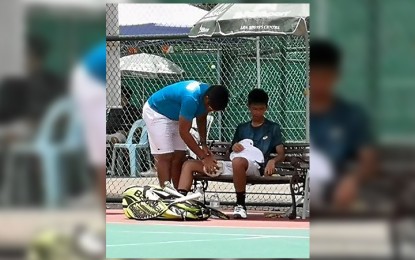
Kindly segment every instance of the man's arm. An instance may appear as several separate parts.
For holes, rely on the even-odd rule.
[[[199,135],[200,141],[200,142],[202,145],[206,145],[207,135],[207,113],[196,118],[196,121]]]
[[[183,117],[179,117],[179,132],[182,139],[189,148],[191,150],[200,158],[202,159],[206,157],[206,156],[205,152],[201,149],[199,147],[192,135],[191,136],[190,131],[192,124],[192,122],[187,120]]]

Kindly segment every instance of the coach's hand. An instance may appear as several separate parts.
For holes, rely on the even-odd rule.
[[[210,156],[205,157],[202,161],[205,168],[208,173],[215,173],[218,168],[217,163],[217,162],[212,155],[208,155]]]
[[[202,149],[206,156],[208,156],[212,155],[212,154],[207,145],[202,145]]]
[[[240,143],[235,143],[232,148],[233,151],[238,153],[244,150],[243,144],[242,146]]]

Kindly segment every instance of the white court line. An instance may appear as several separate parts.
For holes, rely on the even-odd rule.
[[[112,231],[110,232],[117,233],[129,233],[150,234],[174,234],[195,235],[207,235],[228,236],[235,236],[256,237],[260,237],[264,236],[272,238],[292,238],[305,239],[310,237],[308,236],[288,236],[261,234],[236,234],[210,233],[190,232],[177,232],[153,231],[142,232],[140,231]]]
[[[257,239],[270,238],[274,238],[270,236],[257,236],[253,237],[234,238],[228,239],[213,239],[193,240],[181,240],[171,241],[155,242],[143,243],[125,244],[105,245],[108,247],[114,247],[133,246],[139,246],[165,244],[179,243],[204,242],[208,242],[215,241],[213,242],[222,241],[242,240]],[[282,237],[286,238],[289,236],[279,236]]]
[[[149,226],[153,225],[162,226],[172,226],[187,227],[208,228],[228,228],[249,229],[283,229],[304,230],[308,230],[311,228],[307,227],[302,228],[292,227],[259,227],[245,226],[241,227],[233,226],[199,226],[195,225],[177,224],[157,223],[146,223],[134,222],[136,223],[130,222],[106,222],[106,224],[115,224],[134,225],[138,225]]]

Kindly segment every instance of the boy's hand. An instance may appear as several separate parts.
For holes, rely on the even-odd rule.
[[[265,168],[264,173],[266,176],[270,176],[274,174],[275,172],[275,161],[273,160],[269,160]]]
[[[244,147],[239,143],[235,143],[232,148],[233,151],[238,153],[244,150]]]

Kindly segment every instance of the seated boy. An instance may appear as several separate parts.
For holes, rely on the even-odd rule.
[[[269,120],[264,116],[268,106],[268,95],[263,89],[253,89],[248,96],[248,106],[251,116],[251,121],[238,125],[234,136],[231,148],[235,155],[242,152],[247,146],[245,138],[253,141],[253,146],[259,149],[262,153],[265,160],[261,170],[259,163],[247,158],[248,156],[239,157],[234,155],[230,164],[232,168],[234,185],[236,194],[236,205],[234,209],[234,218],[247,218],[245,202],[246,192],[246,175],[256,175],[260,176],[262,171],[265,175],[270,176],[276,172],[275,167],[277,163],[284,161],[285,157],[280,126],[276,123]],[[204,173],[203,164],[200,160],[189,160],[183,165],[178,189],[178,191],[185,195],[190,189],[192,184],[194,172]],[[271,159],[269,154],[277,152],[277,157]],[[227,173],[227,162],[223,163],[224,173]]]

